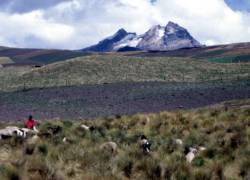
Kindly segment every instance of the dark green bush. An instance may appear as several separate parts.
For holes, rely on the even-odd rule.
[[[38,151],[44,155],[47,155],[48,153],[48,148],[47,144],[42,144],[38,145]]]
[[[205,160],[201,157],[200,156],[196,157],[193,161],[192,164],[197,167],[201,167],[205,164]]]

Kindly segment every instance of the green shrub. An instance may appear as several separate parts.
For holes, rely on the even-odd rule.
[[[48,153],[48,148],[47,144],[42,144],[38,145],[38,151],[41,153],[46,156]]]
[[[195,157],[195,158],[192,163],[193,165],[197,167],[201,167],[204,166],[205,162],[205,161],[202,157],[199,156]]]
[[[67,128],[71,128],[73,126],[73,122],[69,121],[62,121],[64,127]]]
[[[212,159],[216,156],[217,152],[218,151],[214,148],[209,148],[204,152],[204,156],[207,158]]]

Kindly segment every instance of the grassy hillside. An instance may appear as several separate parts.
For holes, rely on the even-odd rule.
[[[98,119],[94,121],[82,120],[74,123],[70,121],[56,120],[49,122],[42,122],[39,128],[40,130],[39,139],[33,142],[29,139],[25,140],[16,137],[9,139],[0,141],[0,173],[1,179],[34,179],[38,180],[47,179],[131,179],[175,179],[179,180],[188,179],[194,180],[225,179],[250,179],[250,112],[249,110],[250,100],[239,102],[232,102],[212,108],[189,111],[165,112],[157,114],[143,114],[106,119]],[[206,150],[198,153],[191,164],[186,161],[184,152],[186,148],[204,146]],[[141,134],[145,134],[152,144],[151,152],[148,154],[144,154],[138,143],[138,139]],[[111,141],[117,143],[117,148],[113,151],[107,147],[102,149],[101,144]],[[79,126],[83,124],[94,127],[92,131],[85,130]],[[177,139],[183,140],[183,145],[179,145],[173,142]],[[66,137],[66,141],[62,142],[64,137]],[[1,128],[7,125],[1,124]],[[54,132],[50,129],[58,129]]]
[[[66,61],[50,64],[41,68],[34,69],[25,73],[17,78],[13,78],[10,80],[0,80],[0,89],[4,90],[23,88],[24,86],[27,88],[42,87],[65,86],[89,84],[97,84],[121,82],[161,81],[162,82],[195,82],[218,81],[229,81],[234,80],[249,79],[250,71],[250,63],[240,64],[220,64],[186,58],[178,58],[156,57],[149,58],[147,57],[129,57],[113,55],[104,55],[100,56],[95,56],[81,57]]]

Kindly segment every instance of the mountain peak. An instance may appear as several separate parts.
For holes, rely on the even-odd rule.
[[[174,50],[184,48],[188,48],[197,47],[201,46],[201,44],[191,36],[187,29],[184,28],[176,23],[169,21],[165,29],[164,43],[166,51],[167,50]]]
[[[155,25],[150,28],[151,29],[158,29],[162,28],[162,26],[158,24],[159,25]]]
[[[167,26],[172,26],[173,27],[177,26],[180,27],[178,24],[171,21],[170,20],[167,24]]]
[[[102,52],[106,52],[113,51],[113,45],[118,42],[125,38],[126,36],[130,34],[131,33],[129,33],[124,29],[122,28],[120,29],[113,35],[104,39],[97,44],[84,49],[82,50],[85,51]]]
[[[124,28],[120,28],[116,33],[127,33],[127,32]]]
[[[114,40],[114,38],[116,42],[116,39],[121,39],[121,37],[125,37],[128,33],[125,29],[122,28],[120,29],[113,35],[103,40]]]
[[[176,23],[170,21],[170,23],[169,21],[165,28],[166,34],[174,34],[174,33],[182,31],[184,33],[188,33],[188,31],[187,30]]]
[[[145,33],[141,35],[137,35],[136,33],[130,33],[126,31],[126,30],[122,28],[117,31],[114,35],[107,38],[101,41],[96,45],[83,49],[86,51],[94,51],[101,52],[116,51],[122,48],[127,47],[124,49],[131,49],[128,47],[131,47],[143,50],[158,50],[162,51],[173,50],[184,48],[201,47],[200,43],[194,39],[186,29],[171,21],[170,20],[166,26],[157,25],[153,26]]]

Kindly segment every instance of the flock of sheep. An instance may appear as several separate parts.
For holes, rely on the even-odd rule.
[[[189,147],[185,152],[185,156],[188,163],[192,163],[193,160],[198,153],[203,151],[207,149],[206,148],[201,146],[197,147],[199,148]],[[145,153],[150,153],[151,142],[150,144],[150,142],[145,135],[141,135],[138,141],[139,146],[143,151]],[[116,152],[118,147],[116,143],[114,142],[108,142],[101,145],[102,150],[104,148],[111,149],[112,152]],[[181,146],[183,145],[183,141],[180,139],[175,139],[174,141],[177,145]],[[85,130],[90,131],[88,130],[93,130],[93,127],[89,127],[83,124],[83,125],[80,126]],[[66,142],[67,139],[65,137],[63,141]]]
[[[11,137],[16,136],[24,138],[28,137],[27,136],[27,134],[30,134],[34,136],[31,138],[32,142],[33,140],[36,141],[39,137],[39,132],[34,126],[34,129],[21,128],[13,126],[9,126],[5,128],[0,130],[0,140],[3,139]],[[202,151],[206,150],[206,148],[201,146],[197,148],[191,147],[189,147],[185,152],[186,161],[189,163],[191,163],[197,154],[198,153]],[[145,135],[141,135],[138,141],[138,144],[139,146],[145,154],[150,153],[150,150],[151,144]],[[111,141],[112,142],[107,142],[102,144],[100,147],[102,149],[107,149],[113,153],[117,152],[117,149],[118,147],[116,143]],[[83,124],[82,123],[81,128],[87,131],[91,131],[94,130],[94,127],[90,127]],[[174,141],[176,145],[182,146],[183,145],[183,141],[180,139],[175,139]],[[69,141],[68,140],[65,136],[62,141],[65,143]]]
[[[28,133],[33,134],[37,134],[39,132],[35,127],[33,130],[26,128],[21,128],[14,126],[9,126],[5,128],[0,130],[0,140],[3,139],[10,137],[15,136],[26,138],[26,137]]]

